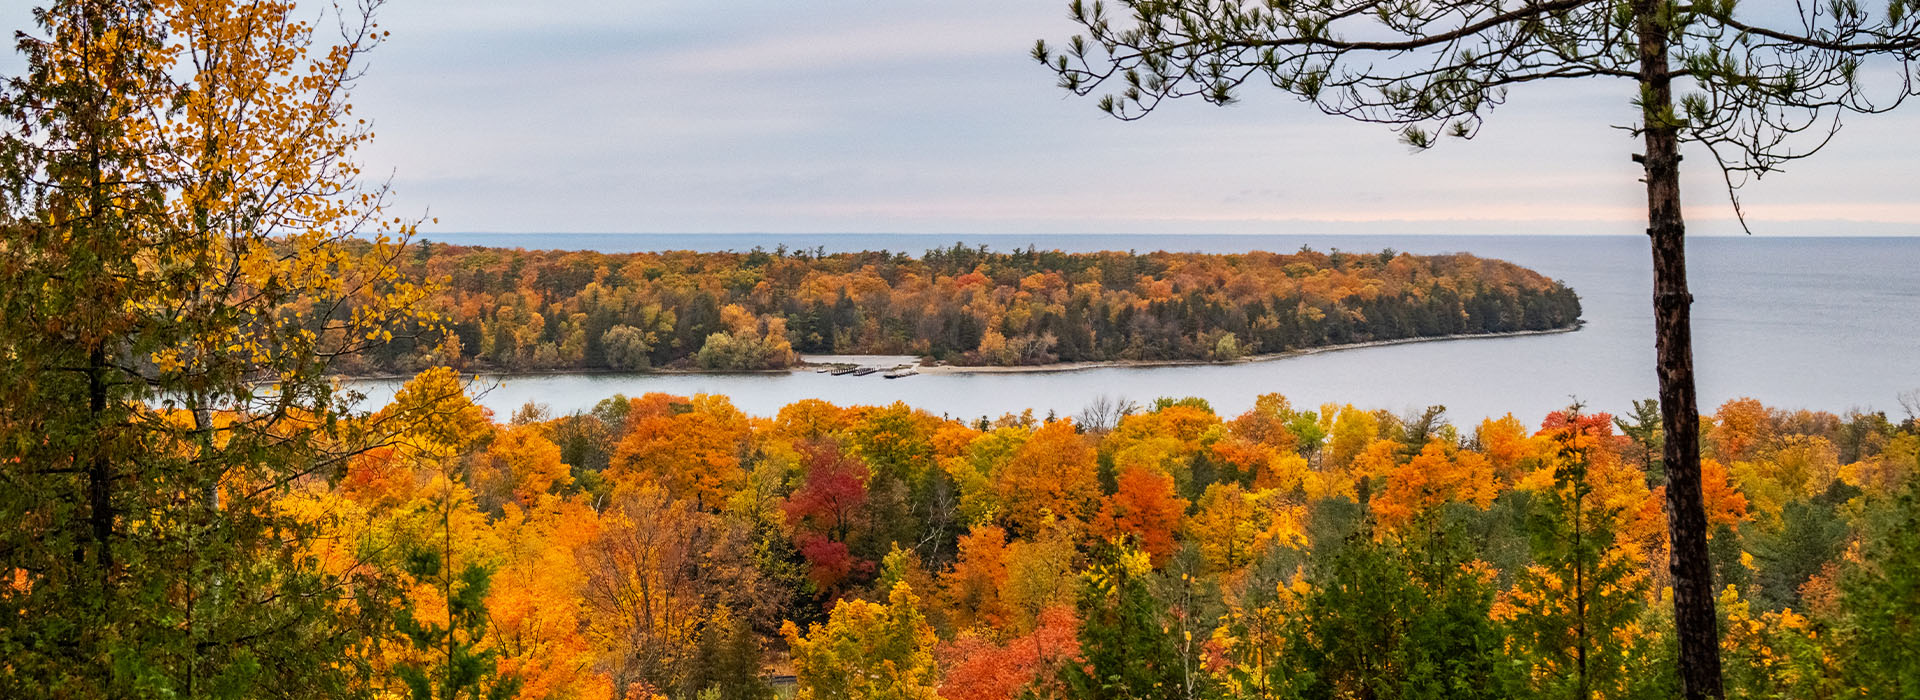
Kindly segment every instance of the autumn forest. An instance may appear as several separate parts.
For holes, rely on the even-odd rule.
[[[1576,291],[1529,269],[1468,254],[1068,252],[953,246],[919,254],[786,249],[616,254],[433,245],[390,188],[354,159],[374,129],[349,99],[374,49],[395,38],[375,20],[380,1],[48,0],[13,37],[19,66],[0,88],[0,699],[857,700],[1914,698],[1920,686],[1920,397],[1908,395],[1907,414],[1811,411],[1744,398],[1696,408],[1684,279],[1656,273],[1660,399],[1491,418],[1290,401],[1276,385],[1247,408],[1182,395],[1128,398],[1124,382],[1083,410],[953,418],[900,402],[845,406],[807,397],[752,415],[723,395],[631,391],[576,412],[486,409],[476,373],[529,371],[718,372],[781,370],[812,354],[904,354],[953,365],[1217,362],[1351,343],[1579,329]],[[1522,24],[1514,43],[1585,12],[1650,48],[1729,7],[1573,3],[1490,3]],[[1262,3],[1250,20],[1215,3],[1126,3],[1134,13],[1192,11],[1152,31],[1105,33],[1105,9],[1071,5],[1097,38],[1068,45],[1078,60],[1222,17],[1236,27],[1324,29],[1274,18],[1326,3]],[[1486,96],[1454,86],[1465,71],[1436,68],[1444,95],[1380,88],[1438,114]],[[1113,76],[1135,82],[1119,112],[1206,70]],[[1210,39],[1136,57],[1150,73],[1228,44]],[[1899,2],[1876,46],[1913,51],[1911,16]],[[403,378],[390,401],[370,406],[350,382],[374,374]],[[1455,3],[1356,3],[1341,16],[1421,12]],[[1649,148],[1649,185],[1671,181],[1676,154]],[[1064,88],[1103,80],[1057,57]],[[1274,82],[1318,99],[1326,74]],[[1587,44],[1559,40],[1523,55],[1559,55]],[[1655,245],[1679,237],[1677,203]],[[1644,131],[1673,138],[1671,115]],[[1688,59],[1696,78],[1724,64]]]
[[[1192,398],[1094,407],[1074,419],[1010,415],[969,425],[897,405],[844,407],[802,400],[769,417],[746,417],[719,395],[611,397],[589,414],[550,417],[531,407],[500,423],[469,402],[451,372],[422,373],[376,421],[438,402],[431,421],[287,495],[279,505],[327,523],[313,555],[331,575],[370,589],[392,586],[403,614],[440,618],[465,595],[478,623],[451,637],[489,660],[489,684],[511,684],[520,697],[773,697],[776,675],[812,698],[1668,697],[1673,691],[1662,591],[1666,553],[1658,422],[1648,401],[1631,417],[1572,408],[1528,422],[1510,416],[1456,427],[1439,408],[1404,417],[1342,404],[1298,408],[1276,393],[1231,418]],[[1914,589],[1920,426],[1874,414],[1795,413],[1740,399],[1712,414],[1705,486],[1721,595],[1729,683],[1739,697],[1856,697],[1858,688],[1905,687],[1913,641],[1888,607]],[[429,651],[368,644],[355,659],[369,668],[428,668],[439,662],[439,636]],[[406,568],[419,556],[473,575],[452,584]]]
[[[619,255],[420,244],[403,259],[405,276],[442,283],[423,305],[441,321],[341,367],[363,373],[390,373],[437,365],[496,370],[700,368],[711,370],[777,369],[797,362],[796,354],[911,354],[966,365],[1025,365],[1108,360],[1233,360],[1249,355],[1366,341],[1570,328],[1581,314],[1577,296],[1568,288],[1511,263],[1459,255],[1321,253],[1218,255],[1155,253],[1072,254],[1034,250],[1001,253],[955,245],[916,257],[882,252],[839,254],[787,250],[716,253],[673,252]]]

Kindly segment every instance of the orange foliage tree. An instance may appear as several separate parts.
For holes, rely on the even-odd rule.
[[[1035,533],[1049,518],[1057,517],[1081,520],[1088,516],[1099,494],[1094,450],[1067,419],[1043,424],[1017,449],[995,476],[995,487],[1001,508],[1002,518],[1016,533]]]
[[[682,412],[632,416],[628,429],[612,456],[610,474],[615,481],[659,483],[676,497],[688,499],[697,507],[715,509],[725,502],[725,497],[740,486],[745,474],[740,465],[738,442],[743,437],[742,432],[706,411],[686,410]]]
[[[1174,480],[1171,476],[1142,468],[1131,468],[1122,472],[1117,478],[1118,490],[1106,498],[1090,526],[1094,534],[1111,539],[1130,539],[1136,542],[1139,549],[1149,555],[1156,566],[1162,564],[1177,550],[1178,543],[1175,537],[1190,502],[1176,495]]]

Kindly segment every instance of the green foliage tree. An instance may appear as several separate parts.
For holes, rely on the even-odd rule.
[[[720,310],[720,315],[729,330],[714,332],[707,336],[695,356],[699,366],[706,369],[741,370],[777,369],[793,364],[797,358],[790,345],[784,319],[757,316],[738,305],[727,305]]]
[[[1266,83],[1331,114],[1391,125],[1415,149],[1434,145],[1438,133],[1466,139],[1478,133],[1485,114],[1506,100],[1510,87],[1547,80],[1602,77],[1631,81],[1639,118],[1629,131],[1643,141],[1644,153],[1633,156],[1644,168],[1654,275],[1655,340],[1672,547],[1671,572],[1686,698],[1721,697],[1715,603],[1700,482],[1698,406],[1695,394],[1679,177],[1681,142],[1699,144],[1719,165],[1731,197],[1745,181],[1820,150],[1838,128],[1840,114],[1884,111],[1920,89],[1909,70],[1920,57],[1920,19],[1905,0],[1890,0],[1879,14],[1852,2],[1797,4],[1790,8],[1726,0],[1682,3],[1671,0],[1545,0],[1517,4],[1498,0],[1256,2],[1252,0],[1121,0],[1115,13],[1102,1],[1070,0],[1070,17],[1085,30],[1058,51],[1041,41],[1032,55],[1056,74],[1062,87],[1081,96],[1108,89],[1098,106],[1118,119],[1140,119],[1168,99],[1194,98],[1225,105],[1248,83]],[[1869,94],[1861,79],[1869,75],[1889,75],[1891,84],[1882,95]]]
[[[1190,687],[1185,669],[1194,661],[1185,640],[1168,625],[1166,606],[1152,594],[1151,565],[1146,552],[1109,546],[1101,556],[1105,559],[1086,574],[1078,603],[1081,626],[1078,634],[1082,663],[1067,664],[1060,672],[1071,697],[1092,700],[1125,700],[1135,698],[1193,698],[1197,689]]]
[[[1799,589],[1830,563],[1838,560],[1851,539],[1851,530],[1835,507],[1849,499],[1844,497],[1835,501],[1824,498],[1792,500],[1782,507],[1778,531],[1761,528],[1746,538],[1751,553],[1757,564],[1755,601],[1766,611],[1787,608],[1803,608]]]
[[[1614,417],[1615,424],[1631,441],[1635,448],[1633,456],[1647,475],[1648,485],[1654,487],[1665,484],[1665,471],[1661,461],[1664,439],[1662,433],[1658,399],[1633,400],[1632,422],[1620,417]]]
[[[1447,527],[1418,542],[1358,533],[1332,552],[1314,557],[1306,568],[1306,590],[1282,629],[1282,648],[1269,651],[1266,683],[1281,697],[1315,698],[1338,697],[1411,698],[1415,697],[1508,698],[1499,682],[1500,633],[1490,618],[1494,589],[1487,573],[1468,566],[1468,551],[1457,527]]]
[[[762,654],[759,637],[750,621],[721,606],[706,622],[701,632],[698,650],[686,683],[687,693],[710,693],[729,700],[770,700],[775,697],[775,689],[762,677]]]
[[[791,351],[785,347],[784,341],[777,342],[769,338],[760,338],[723,332],[717,332],[708,336],[696,355],[696,361],[701,368],[715,370],[750,370],[773,369],[784,367],[791,363]]]
[[[15,34],[26,68],[0,89],[0,370],[0,568],[18,577],[0,588],[1,695],[12,697],[233,697],[346,695],[351,667],[337,662],[358,621],[330,614],[352,588],[318,571],[297,546],[311,529],[276,505],[291,484],[329,474],[344,457],[381,440],[346,420],[350,397],[335,393],[326,374],[356,353],[408,332],[420,289],[394,277],[395,247],[371,229],[385,225],[382,190],[359,187],[351,155],[371,134],[351,113],[346,98],[365,55],[382,37],[368,15],[378,2],[307,16],[285,2],[176,2],[165,0],[54,1],[34,10],[34,27]]]
[[[519,680],[497,673],[497,656],[487,638],[491,624],[487,604],[494,572],[475,537],[487,522],[471,491],[473,460],[495,435],[487,412],[465,395],[465,384],[448,367],[425,371],[399,389],[382,415],[418,415],[397,438],[399,452],[418,469],[412,477],[430,475],[425,491],[398,513],[390,536],[395,555],[379,556],[391,574],[386,586],[367,595],[389,594],[376,604],[391,610],[391,630],[378,630],[363,642],[372,646],[397,641],[407,648],[394,657],[390,671],[413,700],[504,700],[516,694]],[[390,548],[375,541],[366,545],[378,551]],[[379,678],[368,685],[382,687]]]
[[[1920,693],[1920,629],[1920,479],[1911,479],[1902,493],[1880,499],[1868,520],[1860,559],[1843,574],[1840,584],[1844,674],[1851,685],[1878,697],[1912,697]]]
[[[655,341],[651,334],[636,328],[622,324],[611,327],[602,336],[601,344],[607,365],[616,369],[629,370],[642,370],[650,368],[650,357]]]

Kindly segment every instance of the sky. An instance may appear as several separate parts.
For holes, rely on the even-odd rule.
[[[1173,102],[1140,122],[1119,122],[1055,85],[1053,74],[1027,57],[1035,38],[1059,44],[1075,32],[1062,0],[595,1],[391,0],[379,14],[390,40],[372,54],[353,98],[355,113],[374,121],[377,138],[359,154],[367,173],[392,176],[395,214],[433,216],[428,232],[1299,233],[1637,233],[1644,229],[1644,194],[1629,155],[1639,149],[1620,125],[1633,120],[1632,83],[1603,79],[1520,86],[1478,136],[1414,154],[1385,127],[1332,118],[1274,91],[1248,90],[1236,106]],[[1889,115],[1853,118],[1829,150],[1743,190],[1750,218],[1760,235],[1920,233],[1920,205],[1909,186],[1920,173],[1920,107]],[[1702,151],[1685,162],[1687,216],[1694,233],[1735,233],[1723,185]],[[0,20],[25,28],[27,3],[9,3]],[[9,54],[0,69],[16,74],[21,61]]]

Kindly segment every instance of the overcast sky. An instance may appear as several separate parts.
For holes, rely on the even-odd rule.
[[[1239,105],[1171,104],[1142,122],[1118,123],[1060,88],[1026,54],[1037,37],[1059,42],[1074,33],[1061,0],[594,1],[391,0],[380,20],[392,40],[374,53],[354,98],[355,112],[373,119],[379,136],[360,158],[371,173],[392,173],[399,213],[432,213],[431,232],[814,232],[1635,233],[1645,226],[1634,141],[1613,126],[1631,121],[1633,84],[1602,79],[1519,87],[1477,138],[1413,155],[1385,127],[1347,122],[1275,94],[1249,90]],[[1749,210],[1763,233],[1920,233],[1920,207],[1911,188],[1920,169],[1920,106],[1899,115],[1855,118],[1828,152],[1745,190]],[[1726,232],[1731,210],[1705,153],[1687,160],[1689,220],[1695,232]],[[24,27],[26,9],[17,6],[0,17]],[[16,73],[21,62],[10,55],[0,67]]]

